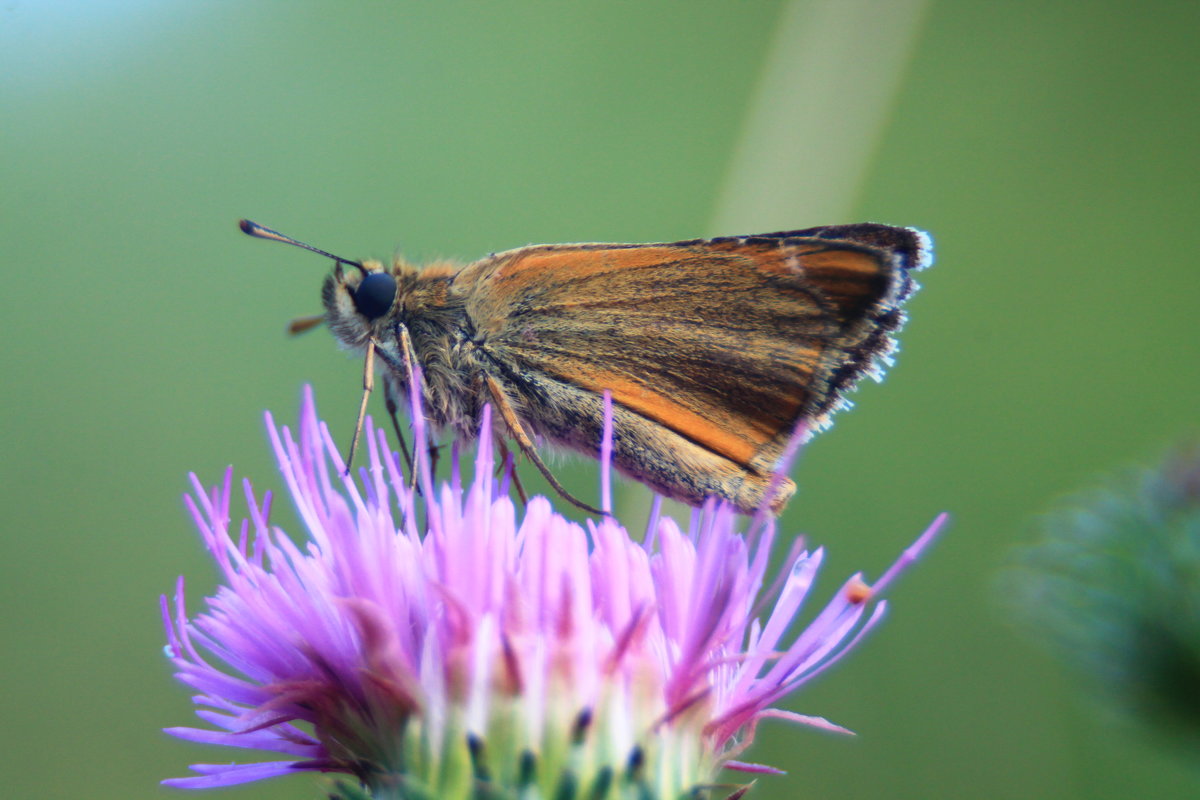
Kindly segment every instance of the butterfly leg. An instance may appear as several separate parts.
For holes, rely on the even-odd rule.
[[[523,428],[515,412],[498,382],[490,375],[485,378],[490,394],[510,433],[523,453],[542,474],[550,485],[560,496],[580,508],[590,513],[603,516],[604,512],[577,499],[567,492],[540,457],[529,436]]]
[[[509,473],[514,487],[522,504],[523,507],[528,505],[528,497],[526,492],[515,469],[515,458],[513,464]],[[497,475],[502,474],[505,469],[509,467],[509,460],[511,456],[511,452],[502,440],[497,440],[497,447],[501,457],[501,463],[497,469]]]
[[[402,322],[395,326],[395,333],[404,362],[406,383],[409,388],[409,392],[420,391],[421,387],[418,383],[414,365],[416,360],[416,356],[407,327]],[[426,426],[427,433],[425,445],[425,450],[428,460],[430,474],[435,476],[442,446],[434,441]],[[414,467],[413,472],[413,485],[417,486],[417,475]],[[418,452],[419,444],[414,441],[414,451]]]
[[[414,471],[414,464],[400,425],[397,417],[398,407],[390,382],[385,379],[384,388],[385,405],[391,421],[395,435],[407,469],[411,475]]]
[[[434,443],[432,440],[427,444],[426,450],[429,461],[431,474],[435,475],[441,454],[442,445]]]
[[[354,433],[348,455],[345,464],[345,474],[349,474],[357,448],[364,422],[366,409],[370,394],[374,387],[374,367],[375,345],[374,340],[368,341],[364,363],[363,394],[358,414]]]

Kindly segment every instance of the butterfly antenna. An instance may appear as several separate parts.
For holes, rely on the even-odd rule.
[[[241,219],[238,224],[241,230],[252,237],[281,242],[313,252],[331,259],[338,263],[343,263],[357,268],[365,276],[367,271],[361,262],[351,260],[340,257],[267,228],[247,219]]]

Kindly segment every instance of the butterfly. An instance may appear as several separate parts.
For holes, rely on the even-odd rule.
[[[356,444],[378,360],[389,412],[414,388],[419,367],[422,407],[431,422],[465,440],[477,436],[484,408],[490,403],[499,439],[513,441],[558,492],[586,510],[597,510],[567,493],[538,454],[538,440],[596,456],[604,429],[604,394],[611,393],[613,464],[621,471],[666,496],[695,505],[714,495],[749,513],[765,507],[778,514],[796,489],[790,479],[773,480],[780,455],[799,426],[810,432],[825,428],[862,376],[882,377],[905,319],[902,305],[917,287],[911,274],[932,263],[932,240],[917,229],[870,223],[829,226],[766,234],[647,244],[566,244],[529,246],[494,254],[466,266],[438,263],[419,269],[397,258],[392,264],[344,259],[243,219],[241,229],[250,235],[301,246],[335,261],[322,287],[323,315],[293,323],[293,332],[324,322],[343,347],[364,353],[364,392],[354,439]]]

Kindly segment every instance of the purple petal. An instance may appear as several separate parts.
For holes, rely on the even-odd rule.
[[[161,785],[187,789],[205,789],[231,786],[291,774],[305,769],[302,762],[265,762],[250,764],[231,764],[225,765],[193,764],[190,768],[197,772],[206,773],[200,776],[162,780]]]

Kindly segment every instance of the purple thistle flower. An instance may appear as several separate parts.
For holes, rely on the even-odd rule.
[[[794,543],[772,588],[765,585],[775,521],[758,518],[744,537],[734,508],[714,501],[693,513],[686,532],[655,508],[644,540],[636,543],[612,516],[578,525],[557,514],[545,497],[534,497],[519,515],[495,472],[486,413],[471,484],[461,486],[456,451],[450,482],[435,484],[426,466],[419,468],[420,494],[404,475],[382,432],[367,424],[368,463],[357,482],[350,478],[307,390],[297,437],[267,416],[268,430],[285,482],[311,539],[301,548],[268,521],[272,496],[257,500],[248,480],[242,485],[250,516],[231,530],[232,469],[211,493],[193,476],[194,496],[185,499],[224,580],[201,614],[188,617],[181,577],[172,604],[162,598],[170,659],[181,681],[196,690],[197,715],[212,728],[170,728],[167,733],[192,741],[282,753],[287,761],[192,766],[199,775],[163,782],[186,789],[225,786],[301,771],[348,772],[368,791],[342,787],[343,797],[399,798],[554,795],[570,782],[592,797],[616,797],[633,784],[642,797],[677,797],[713,781],[720,767],[775,771],[734,760],[751,742],[760,719],[780,718],[838,732],[848,732],[826,720],[771,708],[784,696],[837,661],[878,622],[886,608],[878,593],[929,544],[945,520],[940,516],[874,586],[855,574],[800,634],[787,636],[824,554]]]

